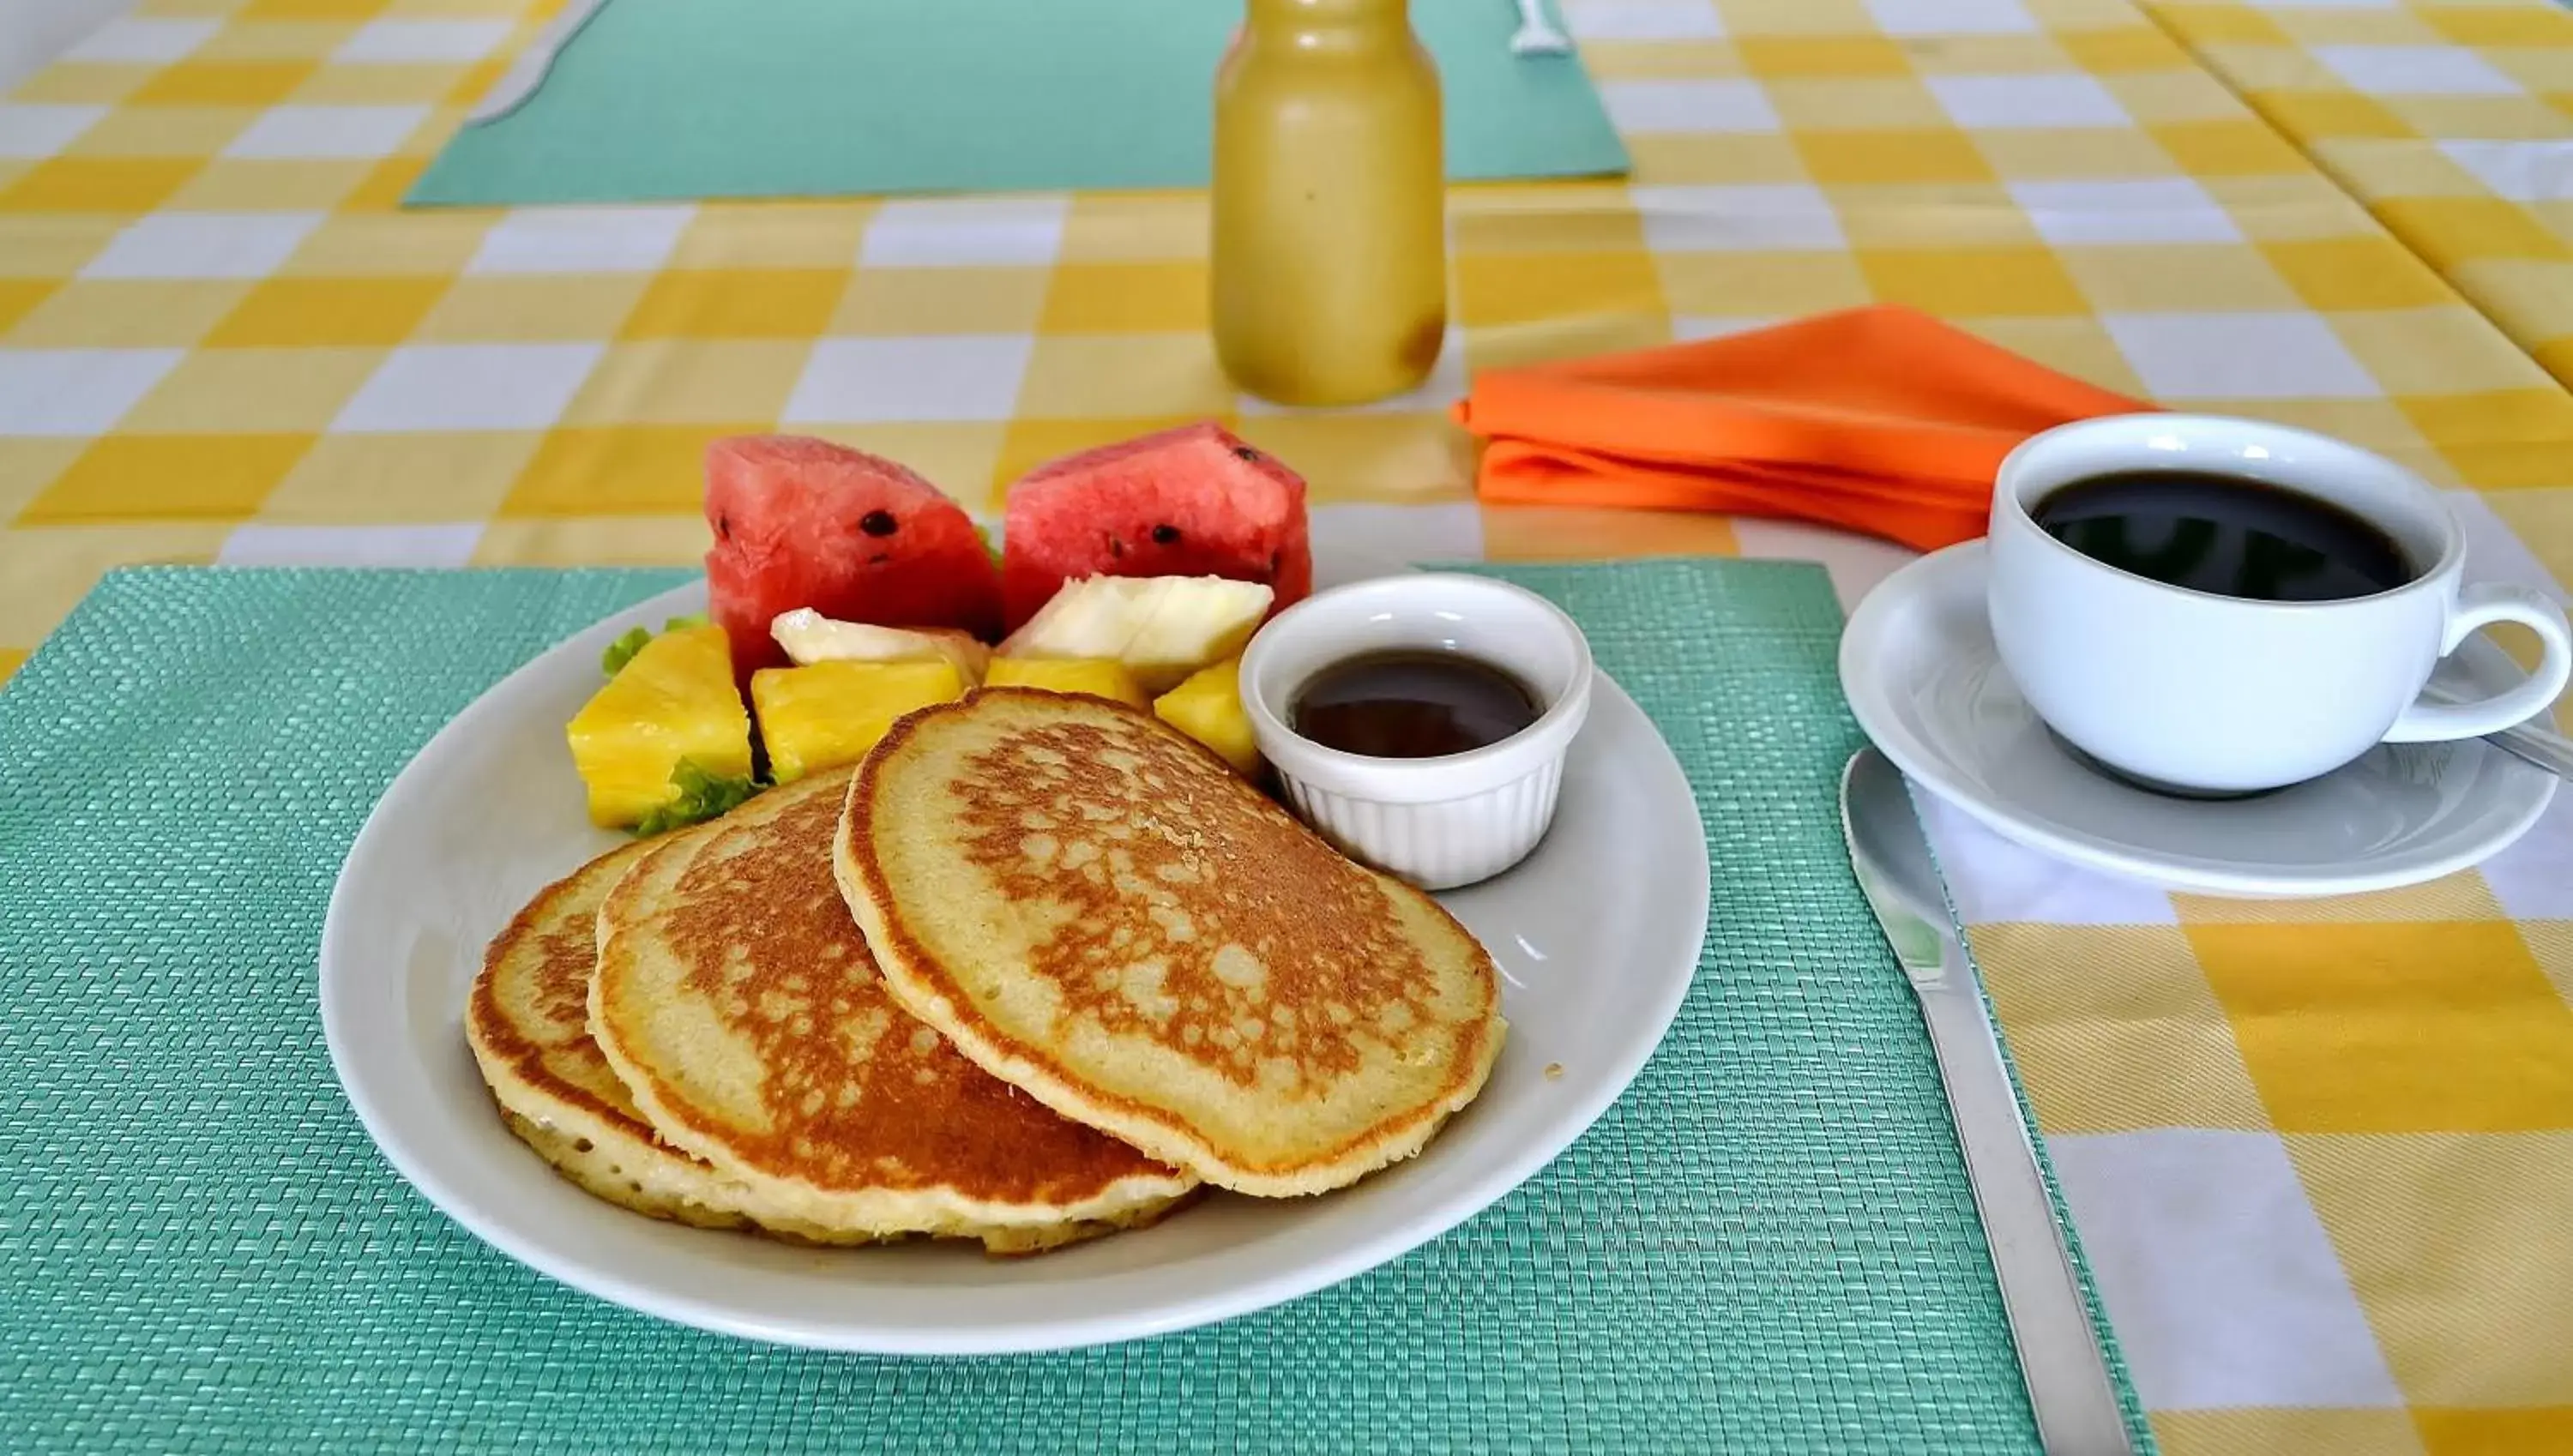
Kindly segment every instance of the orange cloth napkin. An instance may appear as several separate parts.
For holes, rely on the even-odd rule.
[[[1908,308],[1874,305],[1703,342],[1483,372],[1452,412],[1457,423],[1486,440],[1476,492],[1493,502],[1717,511],[1805,518],[1930,550],[1984,534],[1995,472],[2008,451],[2031,434],[2070,420],[2153,407],[2053,371]]]

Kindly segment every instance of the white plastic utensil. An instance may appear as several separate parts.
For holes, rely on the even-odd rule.
[[[1565,54],[1572,50],[1571,40],[1552,23],[1544,11],[1543,0],[1516,0],[1520,23],[1510,42],[1510,50],[1514,55]]]

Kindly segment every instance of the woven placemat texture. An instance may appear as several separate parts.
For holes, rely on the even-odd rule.
[[[1987,1260],[1918,1016],[1846,871],[1833,804],[1839,767],[1858,739],[1834,680],[1839,611],[1820,570],[1778,563],[1693,561],[1604,567],[1482,567],[1555,597],[1585,625],[1601,663],[1649,710],[1692,775],[1714,855],[1713,935],[1678,1025],[1628,1094],[1569,1152],[1495,1207],[1393,1264],[1278,1310],[1139,1344],[1029,1358],[888,1360],[766,1348],[651,1321],[549,1282],[480,1244],[403,1184],[369,1143],[331,1077],[318,1018],[316,954],[329,889],[363,817],[405,761],[474,695],[553,640],[681,578],[667,572],[389,572],[149,568],[111,573],[0,695],[0,1448],[43,1451],[1045,1452],[2032,1451],[2035,1444]]]

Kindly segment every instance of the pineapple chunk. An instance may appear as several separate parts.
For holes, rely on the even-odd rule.
[[[1261,764],[1255,734],[1240,694],[1240,657],[1231,657],[1200,670],[1154,702],[1153,709],[1159,718],[1218,753],[1241,774],[1252,776]]]
[[[1083,693],[1114,700],[1139,708],[1149,708],[1152,701],[1123,662],[1113,659],[1018,659],[1003,657],[991,660],[984,683],[989,686],[1020,686],[1064,693]]]
[[[566,733],[574,764],[587,790],[589,817],[602,828],[630,827],[680,795],[671,777],[681,759],[691,760],[706,775],[717,778],[747,778],[752,766],[750,723],[734,683],[726,632],[720,626],[706,625],[667,630],[641,647],[568,723]]]
[[[888,733],[896,720],[915,710],[962,697],[967,686],[955,663],[944,658],[930,661],[867,662],[835,660],[800,667],[763,669],[753,674],[751,693],[774,779],[782,785],[818,770],[858,762]]]

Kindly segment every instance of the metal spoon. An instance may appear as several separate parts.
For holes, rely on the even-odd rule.
[[[2573,740],[2543,725],[2541,717],[2484,736],[2483,740],[2519,759],[2573,782]],[[2472,700],[2434,683],[2423,688],[2423,696],[2442,704],[2457,704]]]
[[[1513,55],[1550,54],[1568,54],[1572,48],[1571,40],[1549,20],[1543,8],[1543,0],[1516,0],[1520,23],[1509,43]]]
[[[510,114],[532,97],[545,79],[560,53],[605,4],[605,0],[566,0],[546,27],[521,50],[501,77],[464,116],[465,125],[482,125]]]

